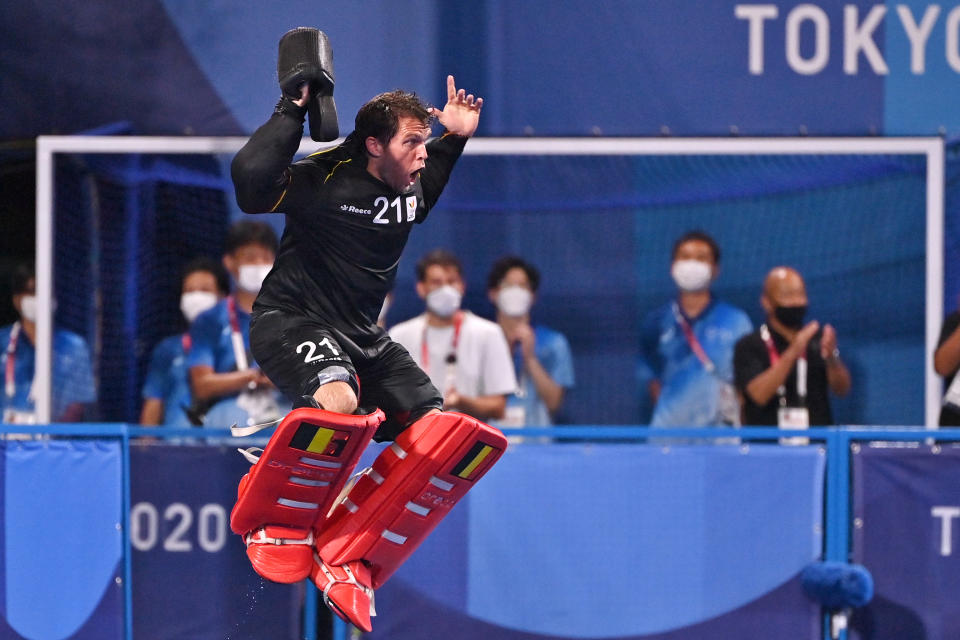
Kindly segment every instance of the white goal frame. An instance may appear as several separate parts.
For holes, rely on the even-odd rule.
[[[782,138],[475,138],[466,146],[465,155],[712,155],[921,155],[926,157],[925,384],[925,425],[936,429],[941,400],[942,383],[933,368],[933,355],[943,316],[945,161],[945,142],[938,137],[867,138]],[[58,153],[87,153],[224,154],[237,152],[247,142],[247,137],[57,136],[37,137],[36,163],[36,249],[37,339],[35,397],[38,424],[48,424],[51,417],[52,307],[54,232],[54,155]],[[304,137],[297,153],[306,154],[338,143],[320,144]]]

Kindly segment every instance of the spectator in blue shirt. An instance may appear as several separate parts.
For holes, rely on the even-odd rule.
[[[496,318],[512,350],[518,381],[517,390],[508,397],[505,417],[498,424],[506,427],[551,425],[564,400],[566,391],[574,386],[574,369],[570,347],[564,335],[545,326],[531,324],[530,314],[540,282],[540,274],[536,268],[519,257],[508,256],[500,259],[492,267],[487,280],[488,296],[497,309]]]
[[[153,350],[142,393],[143,401],[140,425],[162,425],[172,427],[190,427],[193,423],[190,417],[192,402],[187,366],[187,357],[191,349],[191,335],[188,331],[163,338]],[[214,259],[203,256],[190,261],[184,269],[181,284],[180,309],[188,326],[203,312],[212,308],[229,293],[229,277],[224,267]]]
[[[677,297],[648,315],[643,325],[641,339],[640,376],[648,381],[648,391],[655,404],[651,424],[656,427],[702,427],[740,424],[740,407],[733,384],[733,350],[738,339],[752,331],[752,323],[745,312],[713,297],[710,288],[718,273],[720,249],[714,239],[702,231],[690,231],[681,236],[673,245],[671,274],[678,289]]]
[[[223,263],[236,284],[233,293],[196,318],[190,329],[191,349],[187,359],[192,394],[197,407],[208,407],[202,424],[213,427],[249,426],[277,418],[286,413],[280,394],[256,364],[250,353],[249,341],[250,311],[263,282],[272,267],[278,246],[274,230],[267,223],[243,220],[231,226],[227,234]]]
[[[32,265],[22,264],[15,267],[12,279],[13,304],[20,318],[17,322],[0,329],[0,369],[4,376],[4,387],[0,401],[3,423],[28,424],[37,423],[34,395],[36,325],[37,313],[35,272]],[[93,403],[96,397],[90,351],[84,339],[75,333],[60,329],[54,329],[52,351],[51,418],[53,422],[75,422],[83,420],[87,406]]]

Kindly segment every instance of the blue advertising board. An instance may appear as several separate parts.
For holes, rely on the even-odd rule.
[[[150,443],[131,447],[131,499],[130,530],[132,547],[134,636],[138,640],[225,640],[249,640],[263,638],[295,640],[301,637],[303,585],[282,585],[264,581],[251,569],[241,538],[229,530],[229,515],[236,498],[237,483],[250,466],[232,447],[176,445]]]
[[[821,553],[824,454],[817,447],[779,448],[774,446],[660,447],[641,445],[586,445],[569,443],[548,446],[514,445],[377,594],[377,616],[370,639],[423,640],[438,638],[524,640],[604,638],[659,640],[749,637],[820,639],[819,608],[804,596],[796,576]]]
[[[7,640],[119,640],[124,637],[122,544],[121,447],[117,440],[0,440],[0,550],[0,638]]]
[[[960,588],[960,494],[960,449],[954,445],[898,447],[856,447],[853,459],[853,559],[871,570],[875,585],[875,595],[871,603],[855,612],[850,636],[856,640],[951,640],[960,637],[960,604],[957,599]]]

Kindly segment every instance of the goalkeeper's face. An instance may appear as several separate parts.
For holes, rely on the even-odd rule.
[[[397,132],[386,146],[378,144],[380,154],[370,159],[376,170],[375,175],[397,192],[404,192],[415,184],[427,158],[426,142],[431,133],[430,126],[413,117],[400,117]]]

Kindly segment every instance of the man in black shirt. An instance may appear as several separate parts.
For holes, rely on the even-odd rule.
[[[960,383],[955,387],[956,377],[960,364],[960,311],[954,311],[946,317],[942,326],[937,348],[934,355],[934,367],[937,373],[944,378],[944,389],[945,393],[938,422],[939,426],[960,426]]]
[[[456,89],[453,76],[447,76],[447,103],[442,110],[425,106],[416,95],[398,90],[378,95],[358,110],[354,130],[341,145],[291,164],[300,143],[309,90],[305,85],[298,100],[284,95],[271,118],[255,132],[234,159],[231,169],[238,203],[245,212],[285,212],[287,221],[275,262],[253,306],[250,333],[252,351],[263,372],[300,407],[281,423],[256,466],[241,482],[240,496],[231,518],[231,528],[245,536],[252,565],[264,578],[291,583],[310,575],[335,613],[368,632],[373,589],[381,585],[477,479],[488,470],[507,446],[500,432],[467,416],[441,412],[442,396],[404,348],[393,342],[376,322],[385,297],[393,286],[399,258],[414,224],[423,222],[438,199],[468,139],[476,131],[483,100]],[[395,441],[343,496],[338,495],[374,425],[377,440]],[[434,116],[447,130],[441,138],[428,141]],[[359,404],[383,410],[352,420]]]
[[[740,339],[735,346],[734,359],[735,384],[743,400],[743,424],[803,428],[813,425],[828,425],[833,423],[827,389],[839,395],[847,394],[851,385],[849,371],[840,359],[835,329],[829,324],[822,326],[815,320],[804,323],[808,300],[804,282],[799,273],[788,267],[778,267],[770,271],[765,280],[761,303],[767,314],[767,320],[759,330]]]

